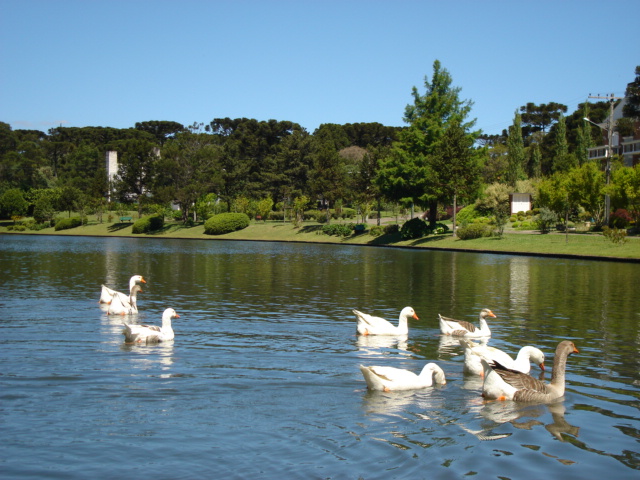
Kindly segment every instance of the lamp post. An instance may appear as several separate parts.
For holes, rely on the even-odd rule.
[[[610,216],[610,197],[608,191],[608,187],[610,183],[612,150],[612,133],[613,105],[612,101],[608,123],[608,128],[602,126],[592,121],[586,117],[582,118],[586,121],[598,127],[607,131],[608,139],[605,170],[607,191],[605,194],[605,215],[604,222],[608,227]]]

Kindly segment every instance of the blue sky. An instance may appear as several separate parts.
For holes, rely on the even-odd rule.
[[[635,79],[635,67],[640,64],[640,0],[433,1],[393,0],[209,0],[0,0],[0,119],[13,127],[44,130],[57,126],[130,128],[138,121],[173,120],[186,125],[221,117],[290,120],[312,131],[323,123],[377,122],[391,126],[401,126],[405,106],[412,101],[411,90],[414,85],[424,94],[424,76],[430,77],[436,58],[449,71],[462,99],[474,101],[471,116],[485,133],[499,133],[512,123],[515,110],[529,102],[539,103],[558,102],[567,105],[570,113],[591,94],[623,96],[627,84]]]

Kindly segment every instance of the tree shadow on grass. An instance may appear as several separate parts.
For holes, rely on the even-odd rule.
[[[107,226],[107,231],[110,232],[114,232],[119,231],[132,226],[132,223],[115,223],[108,227]]]
[[[309,225],[305,226],[302,226],[297,233],[299,234],[302,233],[317,233],[322,231],[322,225]]]
[[[402,241],[401,235],[398,231],[397,233],[385,234],[379,236],[372,239],[368,244],[373,245],[392,245],[401,241]]]
[[[443,234],[441,235],[432,235],[418,239],[414,242],[411,243],[411,246],[418,246],[422,245],[433,244],[444,240],[450,236],[450,235]]]

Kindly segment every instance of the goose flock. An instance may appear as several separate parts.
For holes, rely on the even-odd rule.
[[[555,351],[551,381],[546,383],[529,375],[532,362],[539,366],[541,370],[545,370],[545,356],[541,350],[533,346],[522,346],[515,359],[504,351],[486,344],[492,335],[485,318],[497,316],[489,309],[484,307],[479,314],[479,328],[468,322],[438,315],[441,335],[456,337],[464,350],[464,374],[483,377],[482,396],[487,400],[510,400],[518,402],[551,402],[564,396],[566,363],[569,355],[579,352],[573,342],[567,340],[560,342]],[[370,366],[360,365],[360,369],[367,385],[368,389],[387,392],[398,390],[422,389],[437,384],[446,384],[445,373],[437,364],[430,362],[425,365],[419,375],[407,370],[386,366]],[[406,307],[401,311],[397,327],[384,319],[353,310],[357,320],[357,333],[361,335],[408,335],[408,318],[419,319],[412,307]],[[470,339],[479,339],[483,342],[477,343]]]
[[[515,359],[504,351],[487,345],[491,333],[486,318],[497,317],[489,308],[483,308],[479,314],[479,325],[438,315],[441,335],[457,338],[464,351],[463,372],[468,375],[483,377],[482,396],[487,400],[509,400],[517,402],[551,402],[565,396],[565,373],[568,356],[579,351],[570,340],[561,341],[556,348],[550,382],[546,383],[529,375],[532,362],[545,371],[545,356],[541,350],[532,346],[522,346]],[[388,366],[360,365],[360,369],[369,390],[386,392],[427,388],[437,384],[442,385],[446,384],[445,372],[436,363],[430,362],[424,366],[419,374],[403,369]],[[420,320],[413,307],[407,306],[401,310],[397,326],[385,319],[355,310],[351,310],[356,318],[356,332],[363,337],[371,336],[408,337],[410,319]],[[172,326],[172,319],[181,317],[173,308],[167,308],[163,313],[161,326],[130,323],[123,322],[123,332],[126,343],[157,343],[173,340],[175,336]],[[103,284],[99,303],[103,305],[108,315],[134,315],[138,313],[137,294],[142,292],[140,283],[147,283],[141,275],[134,275],[129,280],[129,295],[109,288]],[[479,339],[479,344],[471,339]]]

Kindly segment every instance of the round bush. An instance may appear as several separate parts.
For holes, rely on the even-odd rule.
[[[162,216],[155,215],[147,217],[144,217],[138,220],[133,224],[132,231],[133,234],[141,234],[150,232],[161,229],[164,225],[164,221]]]
[[[419,218],[420,217],[416,217],[404,223],[401,229],[401,236],[403,240],[414,239],[423,237],[429,234],[429,227],[426,222]]]
[[[457,237],[462,240],[475,239],[483,237],[488,237],[492,235],[492,228],[486,224],[482,223],[471,223],[464,226],[459,227],[456,232]]]
[[[205,223],[205,234],[212,235],[220,235],[243,229],[249,226],[250,220],[248,216],[243,213],[223,213],[212,216]]]
[[[387,234],[395,234],[399,232],[400,230],[400,228],[398,224],[389,224],[384,226],[384,233]]]
[[[350,236],[353,232],[354,226],[353,224],[329,224],[322,227],[322,231],[324,234],[337,236],[346,237]]]
[[[370,235],[376,237],[383,235],[384,231],[383,227],[381,226],[376,225],[376,226],[371,227],[370,231]]]
[[[70,218],[64,218],[57,221],[55,225],[55,231],[63,230],[68,229],[75,228],[83,224],[79,217],[72,217]]]

